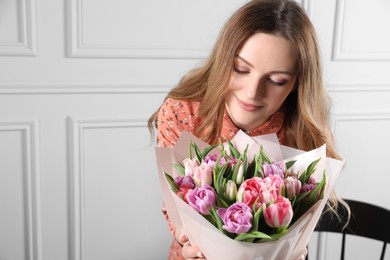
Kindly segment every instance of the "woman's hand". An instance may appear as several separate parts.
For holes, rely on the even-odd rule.
[[[305,248],[302,253],[297,260],[305,260],[306,258],[307,253],[307,251],[308,253],[307,248]]]
[[[182,250],[181,252],[183,257],[187,260],[207,260],[197,247],[190,244],[186,235],[176,229],[175,232],[175,238],[180,245],[182,245]]]

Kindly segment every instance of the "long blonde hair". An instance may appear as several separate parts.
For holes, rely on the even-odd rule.
[[[216,139],[220,134],[225,101],[224,100],[233,70],[234,58],[248,38],[258,32],[276,35],[285,38],[291,42],[297,58],[297,80],[295,89],[287,98],[284,104],[284,108],[286,113],[284,126],[286,135],[286,145],[303,150],[310,150],[327,143],[327,156],[340,159],[333,144],[328,121],[329,112],[328,97],[323,84],[321,60],[315,29],[302,7],[293,0],[251,0],[235,12],[225,24],[209,57],[202,66],[196,68],[185,75],[176,87],[169,92],[166,98],[172,98],[182,100],[193,100],[202,102],[198,113],[203,121],[194,134],[206,133],[199,137],[208,142]],[[331,209],[336,208],[338,201],[344,202],[333,193],[328,203]],[[158,110],[150,118],[148,123],[149,129],[153,132],[153,126],[156,126]]]

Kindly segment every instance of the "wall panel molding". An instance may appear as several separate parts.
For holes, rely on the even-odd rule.
[[[327,85],[326,88],[328,92],[352,92],[350,93],[357,92],[389,92],[390,90],[390,85],[382,84],[384,85],[351,85],[344,84],[342,85]]]
[[[83,0],[69,0],[67,3],[67,32],[68,36],[67,49],[67,57],[86,58],[131,58],[154,59],[164,58],[167,59],[205,59],[211,50],[205,49],[177,48],[161,45],[153,45],[149,47],[126,44],[119,44],[87,43],[83,40],[85,34],[84,25],[85,20],[83,6]]]
[[[89,129],[95,129],[138,128],[147,128],[147,119],[78,119],[70,117],[68,120],[69,160],[70,168],[71,169],[69,187],[70,215],[70,244],[71,260],[85,260],[85,176],[84,153],[85,152],[84,141],[84,132]]]
[[[19,120],[18,121],[12,120],[0,120],[0,133],[3,131],[13,131],[22,132],[23,144],[22,151],[23,149],[24,178],[23,185],[25,193],[23,194],[24,202],[22,206],[24,209],[25,214],[24,218],[25,222],[25,244],[26,259],[31,260],[41,260],[42,258],[41,250],[42,246],[41,235],[41,227],[42,219],[41,221],[40,194],[40,180],[39,145],[38,120]]]
[[[16,83],[0,83],[0,95],[49,94],[114,94],[161,94],[168,93],[169,91],[176,83],[163,85],[155,84],[143,84],[143,85],[127,83],[74,83],[52,82]],[[339,84],[341,85],[325,85],[328,92],[390,92],[390,85],[382,84],[370,85]]]
[[[36,0],[19,0],[17,5],[19,9],[18,12],[18,35],[20,36],[20,40],[16,42],[0,42],[0,56],[37,56],[37,43],[36,8]]]
[[[332,132],[335,133],[337,129],[337,124],[341,122],[362,121],[360,122],[375,121],[386,121],[390,120],[390,113],[334,113],[333,116]]]
[[[343,50],[343,39],[347,36],[345,31],[346,15],[346,4],[347,0],[337,0],[336,7],[334,26],[334,31],[332,49],[332,60],[335,61],[390,61],[390,51],[379,52],[375,51],[367,52],[358,52]]]
[[[313,1],[311,0],[301,0],[301,5],[303,6],[307,13],[309,17],[312,17],[312,9]]]
[[[141,85],[122,83],[112,83],[108,82],[103,84],[104,83],[71,83],[55,82],[51,83],[45,82],[36,82],[34,83],[0,83],[0,95],[37,94],[108,94],[143,94],[166,93],[176,84],[164,85],[155,85],[145,84]]]

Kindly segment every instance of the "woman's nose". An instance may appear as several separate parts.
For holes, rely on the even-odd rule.
[[[255,99],[259,97],[264,95],[264,84],[261,79],[256,79],[258,80],[254,80],[249,84],[247,86],[247,98],[251,99]]]

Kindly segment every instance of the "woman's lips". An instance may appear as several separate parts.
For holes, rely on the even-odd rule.
[[[237,97],[236,98],[238,103],[240,107],[244,110],[249,112],[253,112],[262,107],[263,106],[259,106],[248,103],[241,100]]]

